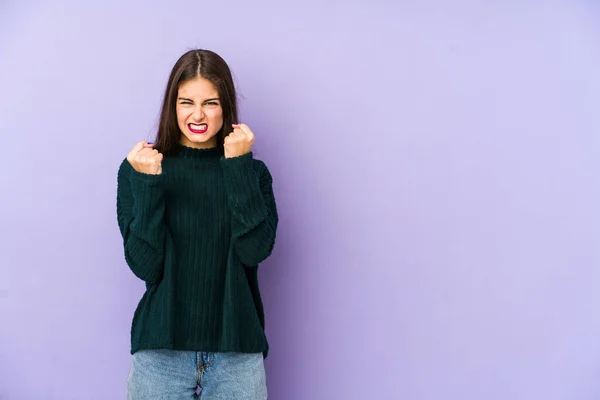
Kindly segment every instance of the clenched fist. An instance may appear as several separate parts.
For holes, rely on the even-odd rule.
[[[230,158],[240,156],[250,152],[254,141],[254,134],[246,124],[233,124],[234,130],[224,140],[224,152],[226,158]]]
[[[152,148],[153,145],[146,142],[138,142],[127,155],[127,160],[136,171],[142,173],[154,175],[162,174],[162,166],[163,154]]]

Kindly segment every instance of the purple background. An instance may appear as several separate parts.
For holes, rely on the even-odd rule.
[[[133,142],[152,138],[168,73],[178,56],[193,46],[214,49],[230,63],[240,90],[243,121],[257,133],[257,156],[267,162],[273,174],[281,221],[276,251],[260,270],[272,352],[266,362],[271,399],[550,400],[600,399],[600,7],[595,1],[355,1],[254,2],[234,1],[104,2],[1,2],[0,7],[0,193],[0,399],[125,399],[125,381],[130,365],[128,328],[144,286],[124,264],[115,211],[116,170]]]

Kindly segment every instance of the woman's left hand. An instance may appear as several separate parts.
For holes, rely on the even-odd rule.
[[[224,138],[224,149],[225,157],[229,158],[241,156],[250,152],[254,141],[254,134],[246,124],[233,124],[234,131]]]

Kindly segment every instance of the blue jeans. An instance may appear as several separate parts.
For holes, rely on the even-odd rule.
[[[133,354],[133,361],[127,382],[128,400],[149,400],[153,399],[162,400],[197,399],[199,391],[201,400],[262,400],[267,399],[266,379],[262,353],[245,354],[241,353],[213,353],[186,351],[162,350],[140,350]]]

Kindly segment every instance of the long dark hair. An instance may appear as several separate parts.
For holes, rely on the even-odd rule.
[[[176,111],[176,101],[179,87],[186,82],[201,77],[211,81],[217,90],[223,112],[223,126],[217,134],[217,146],[223,147],[224,138],[233,131],[232,124],[238,123],[237,97],[230,69],[226,62],[217,54],[209,50],[201,49],[195,49],[187,52],[180,57],[173,67],[167,84],[160,115],[159,125],[154,147],[166,157],[173,153],[179,145],[182,133],[178,125]]]

